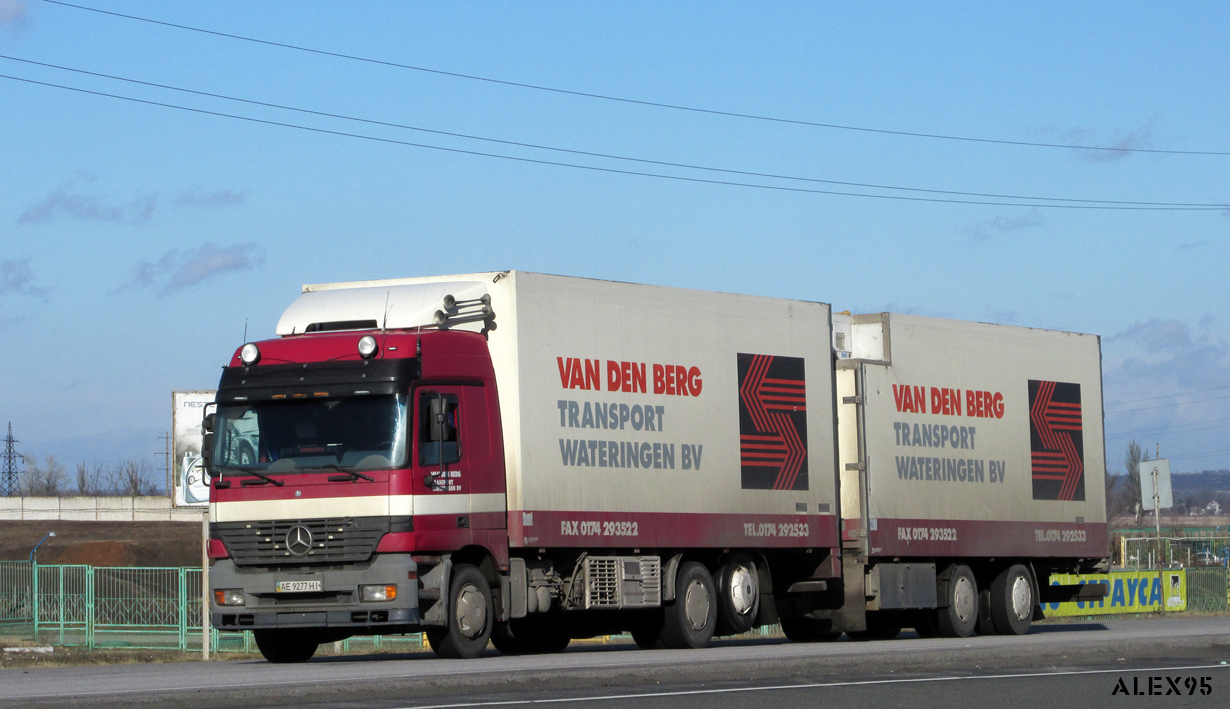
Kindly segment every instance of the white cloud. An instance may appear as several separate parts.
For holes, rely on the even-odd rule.
[[[134,266],[131,277],[116,290],[158,288],[163,295],[198,284],[223,273],[250,270],[261,265],[264,259],[264,251],[252,242],[223,247],[207,242],[197,248],[185,251],[172,249],[156,260],[142,260]]]
[[[1073,129],[1064,134],[1064,138],[1073,144],[1107,146],[1107,150],[1094,150],[1082,149],[1076,151],[1080,158],[1093,162],[1111,162],[1121,160],[1129,156],[1131,150],[1153,147],[1156,124],[1155,119],[1149,119],[1145,124],[1125,133],[1121,130],[1117,130],[1108,138],[1091,129],[1085,128]]]
[[[1036,210],[1021,215],[1013,216],[999,216],[985,220],[972,226],[963,228],[962,232],[976,242],[988,241],[994,234],[1004,234],[1042,226],[1046,222]]]
[[[1224,419],[1230,411],[1230,341],[1211,330],[1212,318],[1204,317],[1195,329],[1176,319],[1156,319],[1135,323],[1118,333],[1103,338],[1103,357],[1107,423],[1107,446],[1113,461],[1128,438],[1161,443],[1163,457],[1176,457],[1177,470],[1195,470],[1223,465],[1230,455],[1204,457],[1196,454],[1226,449],[1224,428],[1206,422]]]
[[[40,298],[45,297],[51,289],[35,285],[35,275],[29,259],[25,258],[0,261],[0,296],[6,295],[10,293]]]
[[[246,200],[246,195],[242,192],[230,189],[224,189],[211,192],[198,190],[182,191],[175,199],[176,206],[184,207],[217,208],[243,204]]]
[[[148,222],[157,207],[157,194],[151,193],[138,195],[128,202],[109,202],[98,194],[80,189],[81,183],[95,181],[90,176],[82,174],[63,185],[52,190],[41,202],[26,209],[17,220],[18,225],[48,222],[58,217],[66,217],[83,221],[99,221],[138,225]]]
[[[24,0],[0,0],[0,27],[8,25],[18,26],[24,23],[26,19],[27,6]]]

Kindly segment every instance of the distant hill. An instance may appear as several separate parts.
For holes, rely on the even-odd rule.
[[[1197,473],[1171,474],[1172,488],[1174,492],[1195,493],[1204,491],[1217,492],[1230,492],[1230,470],[1220,470],[1218,471],[1204,471]]]
[[[1172,489],[1176,495],[1180,493],[1189,494],[1204,492],[1230,492],[1230,470],[1220,470],[1216,471],[1204,471],[1197,473],[1173,473],[1171,477]],[[1126,475],[1115,475],[1121,485],[1126,483]]]

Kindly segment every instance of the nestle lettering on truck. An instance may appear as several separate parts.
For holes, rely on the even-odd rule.
[[[703,648],[713,638],[778,623],[792,641],[893,636],[904,627],[954,638],[976,632],[1023,633],[1042,603],[1087,597],[1102,585],[1046,583],[1051,571],[1077,574],[1101,571],[1106,553],[1099,348],[1097,337],[887,314],[838,316],[824,303],[714,293],[517,272],[488,273],[305,286],[277,323],[276,338],[242,344],[224,369],[204,445],[211,501],[211,621],[220,631],[253,631],[262,654],[273,662],[306,662],[321,644],[356,635],[422,632],[440,656],[466,658],[480,655],[489,642],[505,654],[561,651],[575,638],[628,631],[641,647]]]

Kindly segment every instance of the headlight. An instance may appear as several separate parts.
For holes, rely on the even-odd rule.
[[[378,585],[366,585],[360,586],[360,597],[363,602],[384,602],[396,600],[397,594],[397,585],[393,584],[382,584]]]
[[[375,355],[378,348],[376,340],[373,336],[368,335],[361,338],[358,342],[358,352],[363,359],[369,359]]]
[[[215,604],[219,606],[240,606],[245,604],[243,589],[214,589],[214,596]]]
[[[259,360],[261,355],[258,346],[254,343],[247,343],[242,348],[240,354],[241,361],[246,365],[255,365]]]

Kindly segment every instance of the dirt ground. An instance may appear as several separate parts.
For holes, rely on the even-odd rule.
[[[38,549],[39,562],[47,564],[90,564],[96,566],[201,566],[201,526],[199,522],[102,522],[41,520],[37,521],[0,521],[0,560],[27,560],[31,550],[46,533],[55,531],[56,537],[47,539]]]

